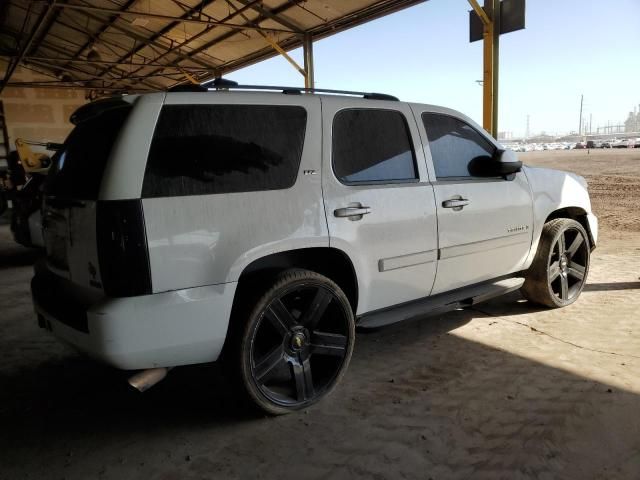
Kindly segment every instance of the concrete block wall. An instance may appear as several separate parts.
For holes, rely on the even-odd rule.
[[[14,142],[16,138],[46,142],[63,142],[66,137],[73,127],[69,120],[71,113],[80,106],[86,103],[84,90],[6,87],[0,96],[3,103],[10,142],[10,149],[15,150]],[[53,79],[18,66],[11,79],[12,82],[46,80]],[[3,76],[6,69],[6,64],[0,64],[0,70]],[[39,149],[32,147],[35,151]]]

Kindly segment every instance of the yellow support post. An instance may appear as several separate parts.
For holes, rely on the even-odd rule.
[[[498,134],[498,70],[499,64],[500,0],[485,0],[485,5],[484,9],[478,4],[477,0],[468,0],[470,4],[481,20],[483,24],[483,128],[489,132],[496,138]]]
[[[491,133],[494,138],[498,139],[498,116],[499,112],[498,108],[499,90],[499,43],[501,28],[500,22],[501,12],[501,0],[493,0],[493,13],[492,11],[493,26],[491,34],[492,36],[492,70],[491,74],[492,84],[492,114]],[[492,0],[485,0],[486,4]]]
[[[201,83],[196,79],[193,76],[183,69],[179,67],[179,70],[191,84],[195,84],[197,85]]]
[[[273,40],[269,35],[259,31],[257,32],[279,53],[300,73],[306,78],[306,74],[305,70],[301,67],[288,55],[286,51],[279,46],[278,43]]]

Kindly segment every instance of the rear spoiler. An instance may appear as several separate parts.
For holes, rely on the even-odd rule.
[[[89,103],[78,108],[70,117],[70,121],[72,124],[77,125],[87,120],[95,117],[107,111],[119,108],[127,107],[131,107],[131,103],[118,96],[117,98],[110,98],[102,99]]]

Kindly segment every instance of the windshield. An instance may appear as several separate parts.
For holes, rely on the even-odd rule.
[[[89,200],[97,200],[104,170],[112,148],[121,129],[131,110],[131,106],[127,105],[113,109],[109,109],[78,124],[69,135],[63,146],[54,156],[45,186],[45,192],[56,197]]]

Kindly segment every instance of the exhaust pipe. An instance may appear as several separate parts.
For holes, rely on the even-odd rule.
[[[135,374],[128,379],[128,384],[140,392],[143,392],[152,387],[165,378],[168,372],[173,367],[162,367],[160,368],[156,368],[143,370]]]

